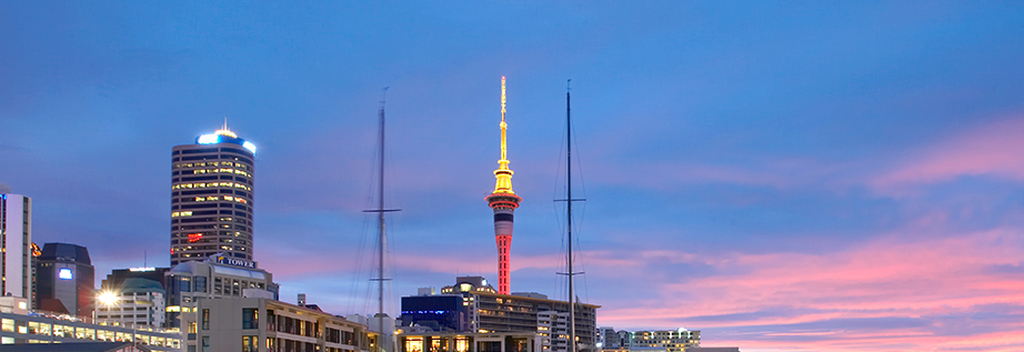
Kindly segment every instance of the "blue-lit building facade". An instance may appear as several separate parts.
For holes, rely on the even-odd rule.
[[[418,325],[429,328],[433,331],[443,332],[448,331],[454,332],[470,330],[470,307],[464,304],[464,296],[457,294],[442,294],[440,295],[423,295],[402,297],[401,304],[403,322],[413,322]]]
[[[194,144],[174,146],[172,150],[172,187],[170,257],[172,267],[182,262],[203,259],[217,253],[248,261],[253,261],[253,196],[256,148],[254,144],[239,137],[225,127],[215,133],[198,136]]]

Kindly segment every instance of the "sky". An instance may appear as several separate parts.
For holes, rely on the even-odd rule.
[[[255,259],[281,286],[281,300],[290,301],[300,292],[332,314],[370,313],[374,304],[369,282],[375,233],[373,209],[378,108],[387,99],[386,203],[403,211],[388,214],[390,313],[396,314],[398,297],[453,284],[457,275],[479,275],[498,281],[491,210],[483,198],[492,191],[499,153],[500,78],[507,76],[508,154],[515,192],[522,197],[512,247],[512,292],[540,292],[564,301],[565,215],[565,156],[565,92],[571,78],[573,129],[573,194],[587,199],[573,206],[579,298],[599,306],[598,325],[630,330],[688,328],[702,331],[703,346],[738,346],[744,351],[1021,351],[1024,345],[1024,134],[1024,5],[1016,2],[876,1],[841,2],[697,1],[215,2],[172,1],[31,2],[1,1],[0,16],[0,183],[33,198],[33,241],[68,242],[88,247],[99,281],[114,268],[169,265],[171,150],[223,125],[258,146],[255,176]]]

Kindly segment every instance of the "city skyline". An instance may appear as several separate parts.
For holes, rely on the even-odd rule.
[[[33,242],[69,242],[87,247],[99,279],[114,269],[169,264],[170,148],[216,130],[227,117],[231,130],[257,146],[253,258],[281,284],[281,301],[292,302],[298,292],[333,314],[372,313],[361,308],[370,263],[358,263],[360,242],[374,238],[364,210],[373,208],[376,122],[383,87],[388,87],[388,207],[403,209],[389,217],[395,300],[419,287],[448,285],[456,275],[481,275],[496,284],[494,213],[482,205],[495,181],[501,77],[508,76],[509,159],[514,161],[516,194],[527,200],[516,209],[515,240],[511,248],[511,292],[536,291],[563,300],[561,210],[566,79],[572,79],[575,161],[579,159],[582,195],[580,228],[581,299],[599,306],[597,324],[619,330],[696,328],[706,346],[738,346],[744,351],[883,351],[958,350],[1013,351],[1024,348],[1019,320],[1024,311],[1024,160],[1016,152],[1024,137],[1023,6],[945,2],[853,4],[725,3],[327,4],[128,4],[0,3],[0,33],[5,39],[0,69],[0,182],[32,200]]]

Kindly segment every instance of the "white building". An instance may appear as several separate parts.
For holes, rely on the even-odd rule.
[[[166,294],[160,283],[149,279],[141,278],[129,278],[124,281],[117,292],[109,291],[104,291],[99,294],[95,316],[96,320],[111,325],[123,326],[137,328],[155,328],[162,327],[165,321]]]
[[[6,186],[0,184],[0,296],[10,295],[29,299],[29,302],[34,302],[32,275],[33,266],[32,261],[31,216],[31,198],[21,195],[9,194]]]

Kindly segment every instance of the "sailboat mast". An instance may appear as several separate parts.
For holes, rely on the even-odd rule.
[[[569,334],[569,352],[576,352],[575,333],[575,307],[576,303],[574,291],[574,281],[572,241],[572,225],[573,221],[572,214],[572,203],[573,201],[571,188],[571,133],[570,94],[567,81],[567,109],[566,113],[567,129],[567,222],[568,248],[568,256],[567,260],[568,264],[569,292],[570,311]]]
[[[379,116],[379,128],[380,152],[378,200],[378,241],[379,247],[378,260],[378,311],[377,315],[380,332],[380,336],[378,339],[378,350],[381,349],[384,336],[384,261],[385,247],[384,194],[384,162],[385,130],[385,118],[384,101],[382,101]]]

